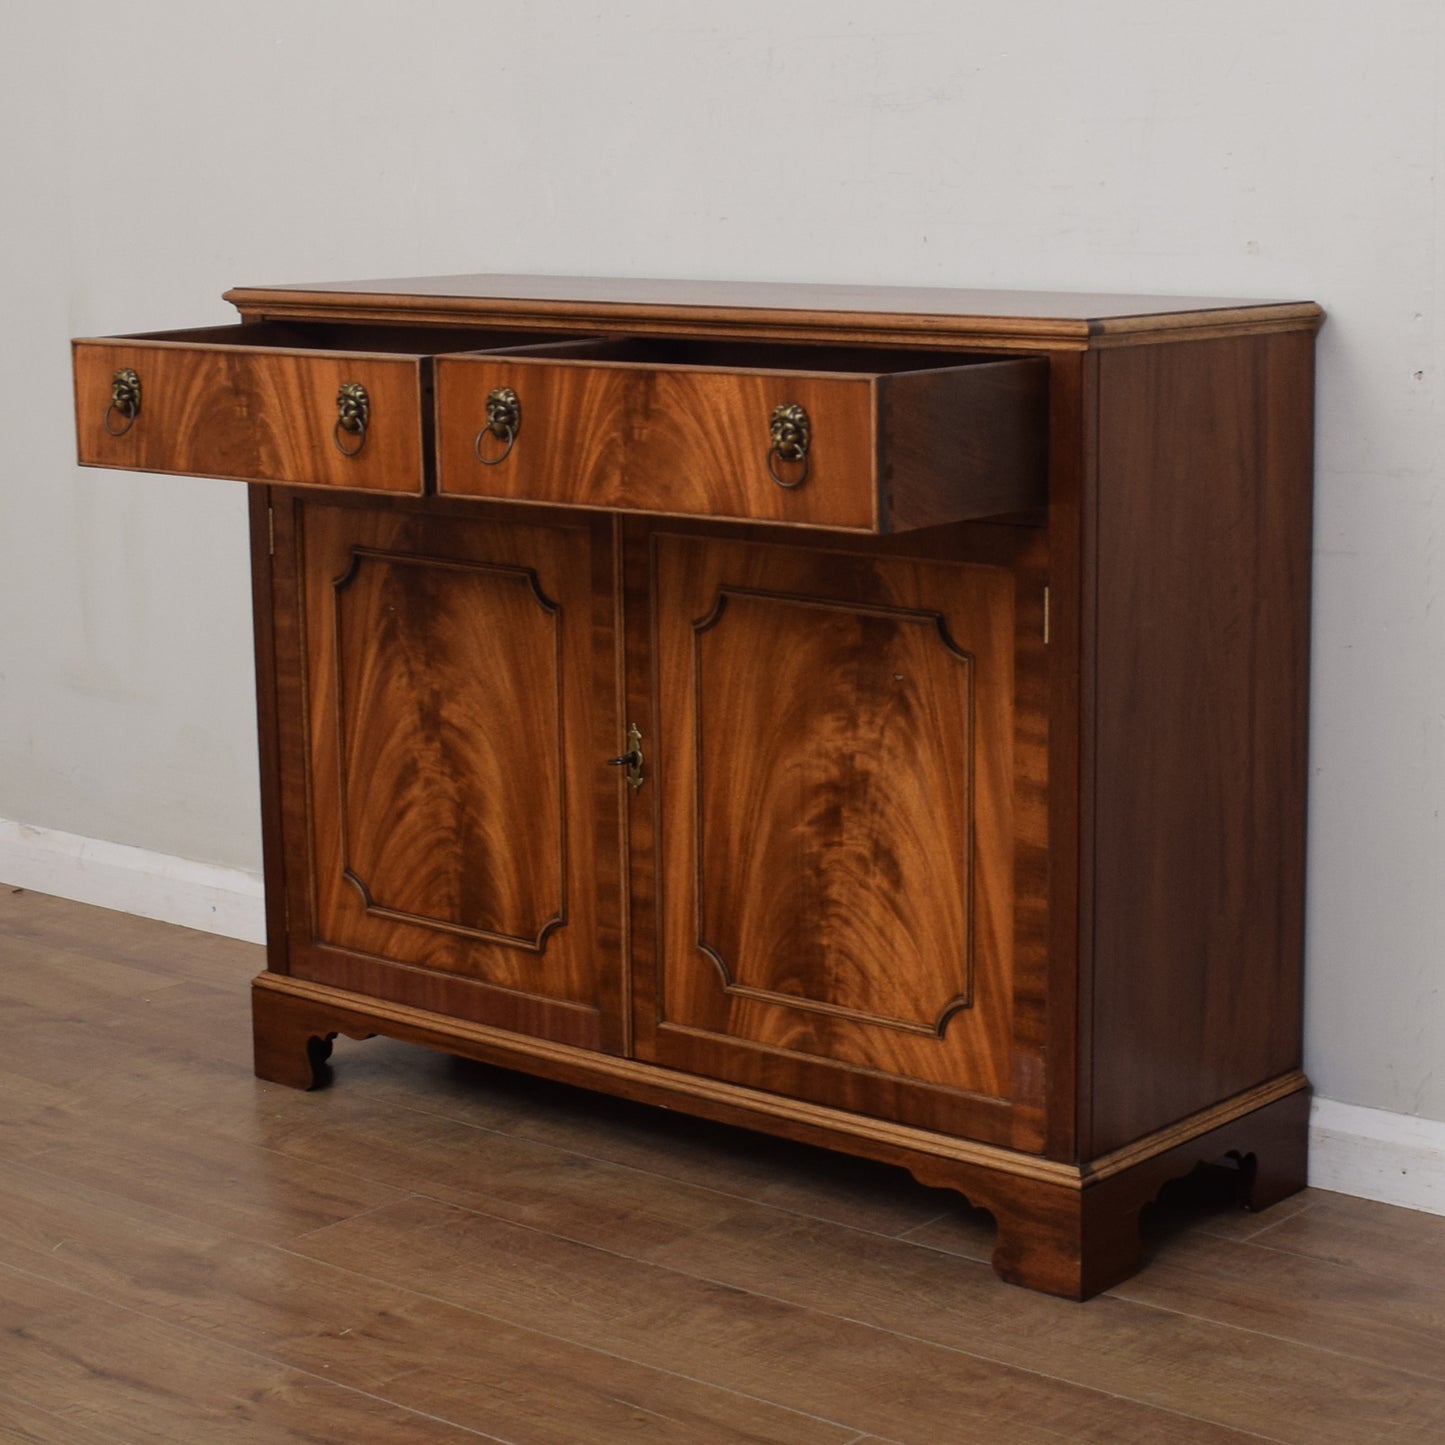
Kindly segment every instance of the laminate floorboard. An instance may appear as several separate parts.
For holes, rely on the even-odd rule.
[[[336,1044],[335,1087],[307,1095],[260,1082],[251,1075],[247,984],[264,960],[256,946],[0,887],[0,1442],[501,1440],[516,1445],[730,1445],[937,1445],[1073,1441],[1187,1445],[1264,1440],[1313,1445],[1445,1441],[1445,1220],[1311,1190],[1257,1216],[1229,1211],[1205,1174],[1150,1211],[1149,1266],[1132,1280],[1082,1307],[1001,1285],[986,1266],[993,1235],[988,1217],[900,1172],[378,1040]]]
[[[26,1442],[30,1445],[105,1445],[107,1437],[29,1405],[0,1389],[0,1441]]]

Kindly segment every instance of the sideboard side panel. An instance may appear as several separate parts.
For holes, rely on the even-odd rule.
[[[1300,1059],[1310,571],[1313,333],[1301,332],[1106,350],[1099,359],[1095,666],[1092,1135],[1085,1152],[1100,1155],[1206,1105],[1297,1067]]]

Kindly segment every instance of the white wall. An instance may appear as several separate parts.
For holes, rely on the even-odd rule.
[[[1445,1121],[1445,823],[1445,503],[1438,449],[1442,337],[1439,184],[1442,7],[1430,0],[1322,3],[1318,0],[893,0],[611,0],[410,0],[249,0],[243,7],[186,0],[19,5],[0,10],[1,181],[0,352],[0,817],[242,868],[259,866],[242,488],[229,484],[78,471],[72,463],[67,337],[227,320],[219,294],[228,284],[485,270],[951,284],[1317,298],[1331,313],[1321,344],[1307,1066],[1321,1092],[1335,1100]]]

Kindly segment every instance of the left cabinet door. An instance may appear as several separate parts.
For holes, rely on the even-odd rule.
[[[404,508],[338,504],[275,494],[274,612],[287,945],[283,966],[294,975],[455,1017],[590,1048],[624,1051],[618,770],[604,765],[618,747],[611,682],[615,678],[609,525],[585,517],[556,523],[477,520]]]

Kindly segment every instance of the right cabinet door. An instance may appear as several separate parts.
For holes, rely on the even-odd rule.
[[[911,545],[707,536],[658,525],[631,534],[632,704],[651,729],[650,777],[633,810],[634,875],[653,882],[633,899],[636,1047],[642,1058],[784,1094],[1020,1148],[1042,1148],[1045,819],[1044,591],[1036,531],[1024,527],[942,529]]]

